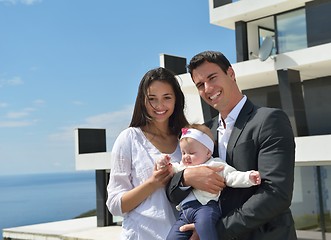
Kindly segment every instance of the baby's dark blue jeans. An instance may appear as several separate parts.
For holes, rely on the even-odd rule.
[[[211,200],[206,205],[202,205],[199,201],[195,200],[186,203],[182,205],[180,210],[178,219],[171,229],[167,237],[167,240],[187,240],[192,236],[193,231],[182,232],[178,229],[182,226],[186,224],[193,223],[195,224],[195,228],[199,236],[200,240],[218,240],[216,225],[218,221],[221,217],[221,210],[218,202]]]

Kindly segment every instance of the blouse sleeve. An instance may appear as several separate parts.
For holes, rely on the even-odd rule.
[[[131,173],[132,153],[131,143],[132,138],[131,133],[128,128],[120,133],[115,142],[111,154],[111,165],[109,182],[107,188],[108,198],[106,204],[109,210],[113,215],[118,216],[123,216],[121,208],[121,199],[123,194],[129,190],[133,189]]]

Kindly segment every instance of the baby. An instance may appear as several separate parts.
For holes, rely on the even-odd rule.
[[[238,171],[219,158],[213,158],[212,155],[214,147],[214,143],[212,134],[209,128],[201,124],[194,124],[182,129],[182,135],[180,139],[180,146],[182,154],[182,158],[180,163],[170,163],[170,157],[166,155],[163,159],[157,161],[157,167],[160,168],[168,166],[171,164],[174,172],[182,171],[184,168],[200,166],[202,165],[216,167],[224,166],[224,170],[218,174],[222,175],[225,179],[227,186],[240,188],[249,187],[260,184],[261,180],[259,172],[253,170],[245,172]],[[192,234],[192,231],[180,232],[179,228],[183,225],[191,223],[195,223],[195,228],[201,240],[207,239],[209,240],[218,239],[217,234],[216,224],[221,216],[221,210],[218,201],[220,193],[214,194],[197,189],[193,189],[191,192],[177,207],[179,211],[179,218],[173,226],[168,235],[167,239],[171,240],[186,236],[188,240]]]

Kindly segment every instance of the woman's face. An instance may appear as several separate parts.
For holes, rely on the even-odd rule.
[[[168,121],[169,117],[173,114],[175,106],[175,102],[176,100],[174,91],[171,85],[165,82],[160,81],[156,80],[151,84],[147,90],[147,96],[145,102],[146,107],[148,114],[152,117],[153,121],[160,122]]]

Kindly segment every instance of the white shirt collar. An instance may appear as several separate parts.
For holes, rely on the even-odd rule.
[[[236,106],[235,106],[224,120],[227,125],[236,121],[237,118],[247,99],[246,95],[243,95],[242,99],[240,100]],[[221,120],[221,114],[219,114],[220,127],[223,124]]]

